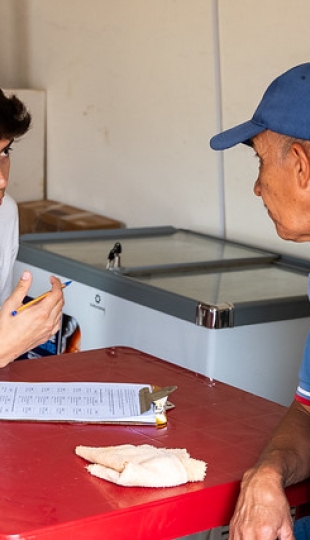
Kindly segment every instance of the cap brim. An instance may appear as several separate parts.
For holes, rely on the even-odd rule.
[[[210,143],[210,147],[214,150],[222,150],[230,148],[240,143],[249,144],[249,140],[256,135],[267,129],[266,127],[255,123],[251,120],[227,130],[218,134],[211,138]]]

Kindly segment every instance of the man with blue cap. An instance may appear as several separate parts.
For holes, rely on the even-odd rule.
[[[214,136],[209,143],[214,150],[224,150],[243,142],[253,148],[259,160],[259,174],[254,186],[254,193],[261,197],[270,217],[274,222],[278,235],[284,239],[297,242],[310,241],[310,62],[292,68],[274,80],[267,89],[251,120]],[[242,481],[240,494],[230,526],[229,540],[306,540],[310,540],[310,517],[297,520],[293,525],[289,506],[283,489],[310,476],[310,332],[305,347],[299,378],[299,383],[294,400],[256,465],[245,473]]]

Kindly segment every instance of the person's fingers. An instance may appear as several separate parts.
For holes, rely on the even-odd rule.
[[[64,305],[63,286],[61,282],[57,277],[51,275],[50,280],[52,286],[51,293],[51,294],[46,297],[47,302],[50,306],[52,310],[58,310],[60,304],[61,308]]]
[[[53,276],[50,276],[50,281],[52,285],[52,289],[62,289],[62,284],[60,280],[60,279],[55,276],[51,275]]]
[[[31,286],[32,282],[32,274],[27,270],[23,272],[23,273],[17,285],[12,293],[8,298],[4,304],[2,309],[7,309],[12,311],[16,309],[21,305]]]
[[[13,293],[15,293],[21,296],[24,295],[24,296],[27,294],[32,283],[32,274],[27,270],[25,270],[20,278],[18,283]]]
[[[51,293],[44,299],[45,306],[44,307],[45,314],[51,326],[50,335],[54,335],[61,327],[62,315],[62,311],[64,303],[63,288],[62,284],[60,280],[54,276],[50,276],[50,280],[52,287]]]

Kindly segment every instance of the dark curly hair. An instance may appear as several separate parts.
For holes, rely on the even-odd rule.
[[[22,101],[15,95],[6,96],[0,88],[0,139],[12,139],[17,138],[23,135],[28,131],[31,124],[31,115]]]

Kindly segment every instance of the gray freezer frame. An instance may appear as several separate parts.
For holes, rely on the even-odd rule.
[[[244,302],[213,304],[202,302],[197,298],[190,298],[138,281],[139,276],[150,274],[205,271],[210,272],[228,271],[238,269],[264,267],[271,265],[305,275],[310,272],[310,261],[265,250],[257,247],[193,231],[166,226],[167,227],[148,227],[128,229],[92,230],[28,234],[20,237],[19,260],[25,263],[68,278],[119,297],[198,325],[213,329],[248,325],[308,317],[310,313],[309,301],[307,294],[299,296]],[[99,269],[89,264],[47,251],[38,246],[40,242],[48,243],[87,240],[111,240],[111,248],[113,242],[128,238],[136,238],[171,235],[179,231],[189,233],[229,245],[247,248],[257,251],[257,257],[208,261],[201,261],[177,264],[155,265],[139,267],[107,269]]]

